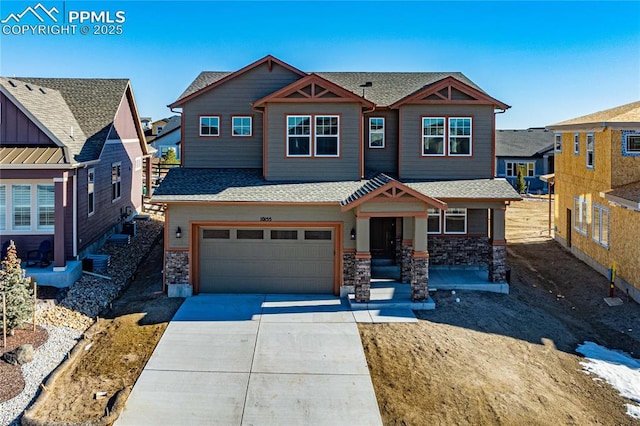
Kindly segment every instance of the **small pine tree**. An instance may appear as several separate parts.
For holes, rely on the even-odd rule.
[[[12,335],[15,328],[19,327],[22,323],[33,315],[33,306],[31,286],[31,278],[26,278],[25,274],[20,265],[21,261],[17,256],[15,245],[13,241],[11,241],[6,257],[2,260],[0,268],[0,304],[1,304],[1,295],[4,294],[6,298],[6,313],[7,331]],[[0,327],[3,327],[2,308],[0,305]]]
[[[525,192],[526,188],[526,182],[520,169],[519,168],[517,172],[516,183],[516,190],[519,192],[517,193],[521,193]]]
[[[167,165],[171,165],[180,164],[180,160],[177,159],[175,151],[173,148],[169,148],[166,152],[166,153],[162,155],[162,159],[161,163]]]

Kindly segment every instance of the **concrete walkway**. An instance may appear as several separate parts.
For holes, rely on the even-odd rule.
[[[187,299],[173,318],[137,382],[116,425],[121,426],[140,425],[382,425],[381,419],[354,315],[344,301],[330,296],[278,295],[199,295]]]

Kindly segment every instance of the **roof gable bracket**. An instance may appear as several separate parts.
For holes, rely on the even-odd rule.
[[[429,205],[443,210],[447,210],[447,204],[443,201],[423,194],[405,185],[398,181],[392,180],[394,181],[389,182],[381,187],[358,199],[341,207],[341,211],[348,211],[369,201],[376,199],[384,200],[387,199],[398,199],[404,196],[412,197]]]

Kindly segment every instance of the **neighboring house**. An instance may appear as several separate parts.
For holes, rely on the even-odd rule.
[[[177,159],[180,159],[180,152],[178,143],[181,137],[181,116],[173,116],[166,120],[165,126],[161,131],[158,136],[156,136],[150,144],[153,148],[157,150],[156,157],[160,158],[166,154],[169,149],[173,149]]]
[[[429,265],[471,265],[487,268],[489,281],[505,282],[505,209],[510,201],[521,199],[504,179],[495,179],[494,111],[510,107],[491,97],[461,73],[397,73],[357,72],[305,73],[269,55],[236,72],[202,72],[170,108],[182,108],[182,167],[171,170],[151,200],[166,205],[165,246],[165,280],[168,285],[191,285],[193,292],[251,292],[342,293],[353,290],[357,301],[369,301],[372,257],[400,266],[397,279],[410,284],[414,301],[427,298]]]
[[[609,277],[609,269],[616,263],[616,284],[640,303],[640,101],[547,126],[551,130],[556,131],[555,160],[555,239],[570,250],[579,258],[604,275]]]
[[[160,135],[169,121],[169,118],[164,118],[147,124],[144,132],[146,139],[147,143],[151,143],[154,139]]]
[[[515,187],[517,173],[520,169],[527,185],[527,192],[547,192],[547,184],[540,180],[540,176],[554,172],[554,133],[544,128],[531,128],[524,130],[496,130],[496,176],[505,178]]]
[[[127,79],[0,78],[0,167],[3,171],[0,186],[0,227],[2,241],[15,240],[19,256],[24,257],[26,251],[37,248],[43,239],[52,240],[54,271],[65,271],[67,260],[81,258],[82,254],[129,215],[140,209],[142,200],[142,184],[143,162],[148,160],[147,150],[130,83]]]
[[[152,118],[150,117],[141,117],[140,120],[142,127],[143,131],[147,132],[146,131],[151,129]]]

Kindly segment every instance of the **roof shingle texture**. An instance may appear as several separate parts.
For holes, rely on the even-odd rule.
[[[129,79],[93,79],[71,78],[49,78],[18,77],[10,79],[43,87],[48,94],[58,92],[66,104],[66,108],[62,108],[59,101],[43,101],[50,98],[45,95],[37,103],[31,102],[24,106],[29,109],[36,107],[49,110],[40,114],[46,122],[56,121],[60,110],[69,110],[82,132],[82,138],[74,132],[74,139],[71,143],[68,138],[60,140],[69,147],[72,157],[72,162],[83,162],[98,159],[101,152],[118,109],[129,83]],[[50,127],[44,121],[45,126]]]
[[[325,182],[275,182],[263,180],[261,169],[207,169],[173,168],[167,175],[152,197],[153,202],[271,202],[294,203],[332,203],[346,205],[383,186],[393,180],[388,175],[380,174],[368,180]],[[405,183],[411,188],[427,196],[440,199],[472,199],[519,200],[520,198],[511,185],[503,179],[480,179],[476,180],[432,182],[417,182]]]
[[[589,114],[579,117],[553,124],[547,127],[585,124],[609,122],[610,123],[623,123],[627,122],[632,123],[636,123],[640,122],[640,101],[636,101],[631,103],[605,110]]]
[[[524,130],[496,130],[496,156],[515,157],[533,157],[549,150],[553,149],[555,136],[554,132],[544,129],[528,129]]]

